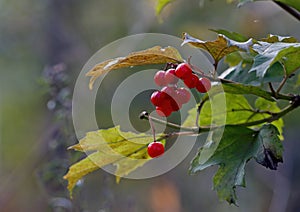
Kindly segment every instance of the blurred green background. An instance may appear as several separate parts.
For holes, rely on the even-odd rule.
[[[271,2],[250,3],[238,9],[235,4],[227,4],[225,0],[204,1],[204,0],[177,1],[167,6],[162,15],[162,23],[155,17],[154,0],[115,0],[105,1],[88,0],[84,1],[74,0],[28,0],[24,1],[12,0],[0,0],[0,159],[0,211],[175,211],[300,211],[300,182],[299,125],[300,110],[296,111],[285,118],[284,141],[285,150],[284,163],[279,165],[279,171],[270,171],[251,162],[246,169],[247,189],[237,188],[240,207],[230,206],[225,202],[219,202],[216,194],[212,189],[212,177],[217,167],[210,168],[195,176],[188,176],[187,171],[190,161],[195,155],[197,146],[179,166],[162,176],[145,180],[123,180],[117,186],[114,176],[100,170],[86,177],[75,191],[74,199],[70,200],[65,188],[66,183],[61,177],[66,173],[68,165],[78,160],[82,155],[66,151],[67,146],[74,144],[76,140],[73,131],[71,119],[70,99],[76,79],[83,65],[97,50],[111,42],[128,35],[151,32],[168,34],[180,37],[183,31],[202,39],[214,39],[216,35],[207,29],[221,28],[257,38],[270,34],[291,35],[300,40],[300,29],[298,21]]]

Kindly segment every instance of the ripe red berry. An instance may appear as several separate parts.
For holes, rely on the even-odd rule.
[[[200,78],[196,86],[196,88],[199,92],[204,93],[208,92],[209,91],[211,87],[211,83],[209,79],[204,77],[202,78]]]
[[[184,81],[185,85],[189,88],[195,88],[198,83],[199,79],[197,75],[193,74],[190,74],[192,75],[184,79]]]
[[[162,88],[161,91],[162,92],[167,94],[171,97],[174,98],[176,94],[176,88],[171,86],[166,86]]]
[[[166,98],[168,98],[168,96],[164,93],[160,91],[156,91],[154,92],[153,92],[150,99],[153,105],[158,106],[163,104]]]
[[[169,101],[165,101],[164,104],[165,105],[157,106],[156,108],[156,112],[159,116],[163,117],[167,117],[170,116],[173,111],[172,105],[171,105]]]
[[[165,80],[165,72],[161,70],[162,71],[158,71],[155,75],[154,77],[154,81],[158,86],[162,86],[166,85]]]
[[[155,142],[151,142],[148,146],[147,151],[149,156],[153,158],[157,157],[163,154],[164,152],[164,146],[161,142],[153,141]]]
[[[182,63],[180,64],[176,67],[175,73],[178,78],[183,79],[190,77],[188,76],[191,76],[192,72],[192,70],[190,66],[188,66],[190,65],[186,63]]]
[[[181,109],[182,105],[182,103],[176,99],[172,98],[168,101],[170,101],[170,104],[173,110],[173,111],[177,111]]]
[[[178,79],[175,74],[175,69],[170,69],[166,71],[165,74],[165,83],[168,84],[176,84],[178,81]]]
[[[191,95],[189,91],[185,88],[182,87],[182,88],[177,89],[176,92],[176,101],[182,104],[183,104],[187,103],[190,99]]]

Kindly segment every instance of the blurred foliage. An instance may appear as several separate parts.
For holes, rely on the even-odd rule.
[[[62,175],[69,156],[65,151],[65,145],[76,143],[71,136],[72,123],[63,121],[53,111],[47,109],[47,105],[52,97],[47,86],[38,83],[44,69],[61,63],[65,65],[64,73],[69,77],[68,84],[70,95],[77,75],[83,65],[91,55],[106,44],[124,36],[137,33],[156,32],[180,36],[182,32],[199,35],[204,39],[215,39],[214,34],[206,29],[215,28],[223,28],[249,36],[262,37],[269,33],[293,36],[300,40],[299,22],[275,5],[268,2],[249,3],[238,9],[224,1],[201,1],[191,0],[187,3],[182,0],[176,1],[165,8],[161,15],[163,22],[159,24],[154,12],[155,2],[150,0],[119,0],[103,1],[55,0],[47,1],[29,0],[25,1],[11,0],[2,0],[0,4],[0,117],[0,203],[2,211],[58,211],[63,209],[56,207],[62,205],[65,211],[157,211],[167,205],[159,205],[156,196],[163,182],[167,182],[161,191],[165,191],[166,204],[176,201],[176,207],[183,211],[240,211],[217,201],[208,183],[214,172],[209,170],[196,177],[187,177],[186,168],[191,160],[189,157],[173,170],[163,176],[141,181],[125,180],[116,187],[114,177],[103,171],[88,177],[88,181],[82,189],[81,194],[71,202],[67,198],[67,191],[62,189]],[[300,171],[298,123],[300,114],[297,110],[293,115],[289,115],[286,121],[284,166],[280,166],[278,173],[271,173],[254,166],[248,166],[251,170],[247,176],[249,189],[246,193],[242,190],[237,191],[240,198],[239,205],[247,211],[285,211],[299,211]],[[291,78],[290,89],[300,90],[295,86],[297,79]],[[105,109],[97,112],[99,117],[106,113]],[[195,155],[197,146],[190,155]],[[101,107],[106,107],[103,100]],[[60,130],[56,135],[55,130]]]

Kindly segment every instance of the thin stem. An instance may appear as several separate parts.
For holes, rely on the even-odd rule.
[[[153,117],[151,117],[152,121],[159,124],[165,125],[174,129],[182,130],[184,131],[191,132],[199,134],[201,132],[208,132],[210,129],[210,127],[185,127],[169,122]],[[140,114],[140,119],[144,119],[149,120],[149,114],[145,111]]]
[[[291,111],[300,106],[299,101],[300,103],[299,98],[300,100],[299,95],[297,100],[298,101],[296,101],[280,111],[280,112],[277,113],[273,113],[270,117],[263,119],[251,122],[244,123],[242,124],[237,124],[240,126],[253,126],[261,124],[266,122],[270,123],[274,121],[279,119]]]
[[[296,10],[293,8],[289,6],[284,3],[274,0],[272,1],[279,6],[287,12],[298,20],[300,21],[300,13]]]
[[[287,76],[285,76],[283,80],[281,82],[279,86],[276,91],[276,94],[277,96],[285,84],[289,77]]]
[[[214,67],[213,74],[213,78],[216,78],[216,75],[218,66],[218,62],[216,60],[213,65]]]
[[[276,96],[276,91],[275,91],[271,82],[268,83],[271,93],[275,96]]]
[[[275,113],[270,111],[264,110],[254,109],[240,108],[238,109],[234,109],[230,110],[233,112],[240,111],[246,111],[251,112],[255,114],[259,114],[257,113],[264,114],[273,115],[277,113]]]
[[[196,120],[196,125],[199,129],[200,126],[199,125],[199,119],[201,111],[202,108],[204,104],[207,100],[202,100],[199,105],[197,109]]]
[[[156,142],[155,131],[154,125],[152,121],[152,118],[149,114],[149,122],[152,132],[154,142],[155,140]]]

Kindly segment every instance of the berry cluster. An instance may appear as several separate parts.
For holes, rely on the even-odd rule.
[[[184,84],[189,88],[196,88],[199,92],[204,93],[210,90],[211,86],[210,80],[204,77],[199,79],[197,75],[193,74],[191,67],[186,63],[181,63],[175,68],[177,69],[172,68],[165,71],[159,71],[155,74],[154,79],[155,83],[159,86],[164,87],[159,91],[155,91],[151,96],[151,101],[156,107],[156,111],[158,115],[165,117],[169,116],[172,112],[180,110],[183,104],[187,103],[190,99],[191,95],[189,91],[184,87],[178,88],[177,83],[179,79],[183,80]]]

